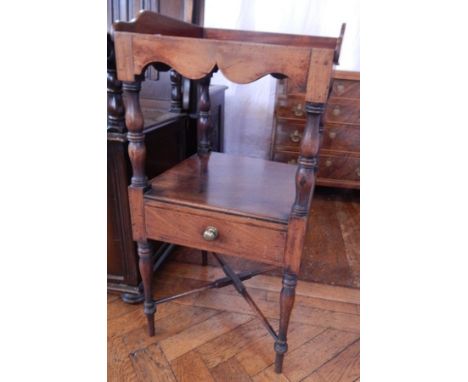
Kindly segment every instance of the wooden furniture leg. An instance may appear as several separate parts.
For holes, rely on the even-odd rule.
[[[153,273],[153,264],[152,249],[150,244],[146,241],[139,241],[137,244],[138,248],[139,262],[139,268],[142,279],[144,290],[144,312],[147,318],[148,324],[148,332],[149,336],[154,336],[155,331],[154,322],[154,315],[156,311],[156,305],[153,299],[152,291]]]
[[[145,160],[146,156],[145,137],[143,130],[144,124],[143,116],[139,100],[139,96],[143,75],[135,77],[135,81],[124,82],[123,88],[127,97],[125,116],[128,132],[127,137],[129,142],[128,151],[132,167],[132,172],[131,183],[128,189],[132,224],[133,238],[137,243],[137,247],[139,258],[139,268],[142,279],[144,291],[144,312],[148,321],[148,330],[149,336],[154,336],[154,314],[156,310],[156,305],[152,296],[152,280],[153,272],[152,249],[147,239],[144,227],[144,215],[143,193],[148,187],[148,182],[145,173]]]
[[[295,290],[297,283],[297,275],[289,272],[285,270],[283,275],[282,288],[280,298],[280,322],[278,338],[275,342],[274,349],[276,353],[275,366],[275,373],[281,373],[283,364],[284,354],[288,351],[287,338],[287,333],[292,309],[294,304],[295,296]]]

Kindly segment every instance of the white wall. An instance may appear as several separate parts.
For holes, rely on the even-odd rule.
[[[359,0],[206,0],[205,11],[205,26],[210,27],[251,30],[273,32],[317,35],[334,37],[338,36],[342,22],[346,22],[347,26],[338,69],[360,71],[359,47]],[[270,76],[265,77],[258,81],[247,86],[232,84],[218,72],[212,79],[212,84],[226,84],[229,88],[226,93],[226,115],[225,148],[227,152],[253,156],[266,157],[269,149],[269,137],[271,132],[276,81]],[[255,129],[248,126],[257,126]],[[235,146],[229,143],[236,142]]]

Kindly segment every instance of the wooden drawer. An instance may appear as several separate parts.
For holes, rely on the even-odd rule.
[[[274,143],[277,148],[288,151],[299,151],[300,140],[302,136],[305,125],[305,121],[294,121],[277,119],[274,128],[276,129],[275,134],[275,141]]]
[[[323,178],[346,180],[359,181],[360,177],[360,169],[359,167],[360,161],[359,157],[343,154],[337,155],[320,153],[319,170],[317,176]]]
[[[179,206],[162,202],[145,200],[145,217],[148,237],[152,239],[224,254],[237,256],[282,266],[287,226],[249,218],[218,213],[185,206]],[[203,237],[204,230],[209,226],[216,227],[219,233],[218,237],[212,241],[206,241]]]
[[[340,182],[344,182],[344,183],[352,181],[358,185],[360,178],[359,166],[360,160],[358,155],[350,153],[331,153],[327,151],[320,153],[319,168],[317,176],[320,180],[328,179],[332,181],[329,183],[334,183],[338,186]],[[293,152],[282,152],[276,151],[272,160],[293,164],[297,163],[298,154]]]
[[[345,98],[360,99],[360,80],[358,72],[350,72],[336,71],[333,75],[331,94],[331,96]],[[291,85],[287,79],[277,81],[276,96],[285,96],[289,94],[293,93],[302,92],[298,89],[294,89]]]
[[[321,147],[323,149],[345,151],[349,151],[359,153],[360,149],[360,130],[359,126],[355,125],[331,124],[327,124],[324,129],[322,142]]]
[[[277,101],[276,111],[276,115],[278,118],[282,118],[300,120],[305,120],[306,116],[304,105],[304,101],[305,97],[304,94],[291,94],[286,97],[279,97]]]
[[[360,146],[360,133],[359,126],[338,124],[330,124],[325,126],[323,135],[322,148],[333,150],[359,152]],[[300,122],[285,120],[277,120],[276,123],[275,143],[275,148],[281,151],[290,151],[299,152],[299,147],[305,125],[304,121]]]
[[[356,99],[360,99],[360,81],[340,79],[333,79],[332,86],[331,97],[351,98]]]
[[[360,124],[360,107],[359,100],[344,99],[336,98],[331,97],[328,102],[324,116],[324,123],[343,123]]]
[[[360,105],[359,100],[330,97],[324,115],[324,122],[339,123],[343,123],[360,124]],[[299,121],[303,121],[306,119],[306,115],[304,101],[304,95],[295,95],[297,94],[278,98],[276,110],[276,117],[280,119],[287,119]]]
[[[291,164],[297,164],[298,155],[300,155],[296,152],[288,152],[274,151],[272,160]]]

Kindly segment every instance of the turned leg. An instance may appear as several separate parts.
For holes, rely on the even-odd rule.
[[[202,265],[205,266],[208,264],[207,255],[207,251],[203,251],[203,250],[201,251],[202,255]]]
[[[148,324],[148,332],[149,336],[154,336],[155,331],[154,324],[154,314],[156,310],[156,305],[153,299],[152,290],[153,272],[152,251],[151,247],[149,243],[145,241],[138,241],[139,268],[142,279],[144,290],[144,312],[147,318]]]
[[[295,289],[297,282],[297,277],[295,274],[284,271],[280,301],[280,323],[278,337],[275,343],[274,348],[276,353],[275,366],[275,373],[281,373],[283,364],[284,354],[288,351],[287,338],[287,334],[291,312],[294,304],[295,294]]]

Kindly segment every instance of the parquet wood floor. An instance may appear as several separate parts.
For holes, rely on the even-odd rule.
[[[296,292],[296,302],[291,319],[289,334],[289,350],[285,358],[283,374],[274,374],[274,360],[273,341],[245,302],[231,286],[221,289],[210,290],[160,305],[156,314],[156,336],[148,337],[146,333],[146,321],[140,304],[134,306],[123,303],[118,296],[108,294],[108,381],[169,381],[198,382],[220,381],[353,382],[359,380],[359,290],[299,281]],[[220,268],[209,266],[168,262],[157,272],[154,287],[157,298],[199,286],[223,275]],[[281,287],[281,279],[274,276],[261,275],[245,282],[253,297],[277,331],[279,312],[279,294]]]

